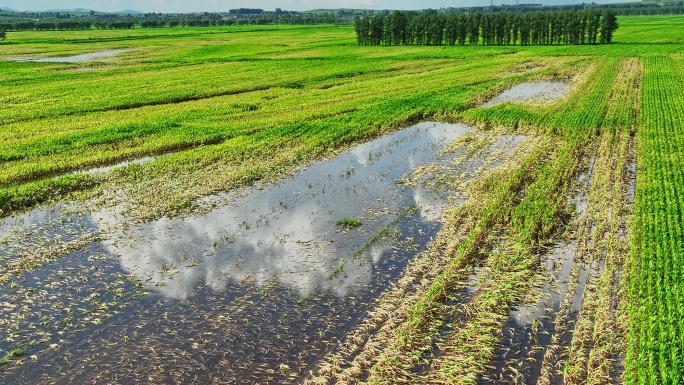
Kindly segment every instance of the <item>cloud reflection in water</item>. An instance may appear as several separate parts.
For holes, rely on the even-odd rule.
[[[123,267],[135,274],[157,292],[172,298],[188,299],[200,281],[220,293],[230,280],[250,280],[259,286],[276,280],[305,296],[316,290],[330,290],[340,296],[348,294],[353,288],[370,283],[373,269],[383,252],[378,246],[365,258],[353,259],[354,253],[383,228],[392,223],[408,206],[415,205],[427,209],[421,215],[422,221],[434,221],[444,199],[421,187],[411,188],[394,183],[417,167],[438,160],[440,148],[473,129],[461,124],[422,123],[412,127],[358,146],[331,160],[314,164],[294,177],[261,190],[254,189],[206,215],[187,219],[163,219],[121,231],[105,243],[107,251],[120,256]],[[344,230],[335,225],[341,218],[358,218],[364,224],[358,229]]]

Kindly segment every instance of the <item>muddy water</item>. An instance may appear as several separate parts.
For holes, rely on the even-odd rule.
[[[2,354],[19,347],[26,352],[21,364],[0,367],[0,378],[9,383],[150,382],[286,383],[298,379],[358,321],[371,301],[398,276],[408,261],[424,248],[441,227],[437,219],[453,193],[431,183],[396,184],[418,167],[431,163],[447,164],[450,158],[461,155],[439,153],[444,146],[473,129],[463,125],[424,123],[351,149],[334,159],[311,166],[293,178],[274,185],[243,190],[213,199],[224,204],[203,216],[130,225],[116,212],[83,213],[65,206],[44,209],[3,221],[0,225],[0,263],[5,265],[90,234],[103,239],[86,247],[63,251],[62,257],[0,283],[0,312],[7,327],[0,330]],[[361,226],[347,229],[336,223],[344,218],[359,220]],[[495,143],[505,149],[516,137]],[[457,176],[467,169],[452,169]]]
[[[21,62],[53,63],[79,63],[103,60],[104,59],[109,59],[112,57],[122,53],[131,51],[131,49],[117,49],[113,50],[109,50],[65,57],[56,57],[34,58],[28,58],[18,59],[14,61]]]
[[[139,165],[150,162],[156,159],[158,157],[145,157],[127,161],[121,162],[113,165],[94,168],[78,172],[76,173],[89,174],[102,174],[111,171],[115,169],[122,168],[133,164],[137,164]]]
[[[569,92],[570,86],[565,83],[557,81],[540,81],[538,82],[527,82],[516,85],[509,89],[482,105],[482,107],[488,107],[507,102],[512,102],[517,103],[531,100],[535,100],[543,102],[549,102],[563,97]]]
[[[545,293],[540,302],[529,306],[521,306],[513,311],[503,327],[500,345],[495,354],[490,365],[490,369],[478,380],[478,384],[514,383],[517,379],[529,384],[537,383],[540,373],[545,351],[551,344],[553,336],[556,332],[555,325],[555,317],[561,307],[561,303],[567,292],[573,259],[576,251],[577,245],[573,243],[561,242],[550,250],[545,256],[545,269],[549,278],[541,290]],[[575,309],[573,300],[573,312],[579,312],[579,304]]]

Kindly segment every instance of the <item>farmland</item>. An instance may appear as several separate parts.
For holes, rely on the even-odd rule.
[[[0,378],[9,383],[102,382],[327,383],[579,383],[676,384],[684,381],[684,299],[682,293],[684,154],[684,43],[679,35],[684,19],[678,16],[619,17],[612,44],[569,46],[358,46],[353,26],[245,26],[82,31],[10,32],[0,47],[0,269]],[[560,97],[482,105],[512,86],[534,82],[564,84]],[[117,50],[114,54],[80,62],[50,62],[51,58]]]

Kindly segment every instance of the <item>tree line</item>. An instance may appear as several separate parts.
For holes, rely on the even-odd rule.
[[[87,30],[92,28],[103,29],[129,29],[138,26],[142,28],[179,27],[207,27],[237,25],[296,24],[318,24],[351,23],[353,17],[338,18],[334,12],[308,13],[283,10],[277,7],[275,11],[265,11],[261,9],[241,8],[230,10],[226,13],[208,12],[166,14],[160,13],[132,14],[119,14],[99,13],[92,11],[86,14],[76,14],[53,12],[36,13],[0,11],[0,29],[7,31],[28,31],[35,30],[39,31],[58,30]]]
[[[50,30],[90,30],[93,23],[89,21],[67,21],[47,22],[43,22],[21,21],[23,22],[9,23],[0,23],[0,29],[5,30],[25,31],[32,30],[37,30],[41,31]]]
[[[452,14],[447,15],[434,13],[417,15],[405,12],[395,11],[388,15],[376,15],[372,17],[356,18],[354,22],[358,45],[367,45],[512,45],[593,44],[599,43],[606,44],[611,43],[614,31],[618,28],[616,14],[611,10],[591,10],[583,11],[571,10],[550,13],[542,12],[515,14],[507,12],[488,13]]]

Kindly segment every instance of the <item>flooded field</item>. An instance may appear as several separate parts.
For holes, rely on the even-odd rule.
[[[0,157],[0,384],[178,383],[275,384],[562,384],[675,383],[684,376],[681,292],[682,188],[681,104],[683,67],[676,17],[619,17],[620,28],[609,45],[605,27],[596,34],[563,28],[537,36],[541,46],[498,39],[485,27],[462,34],[462,15],[426,14],[423,19],[445,24],[444,32],[405,30],[410,46],[396,47],[394,38],[356,45],[354,25],[281,24],[118,29],[95,13],[96,26],[83,30],[47,30],[51,20],[31,21],[36,28],[10,28],[1,44]],[[391,12],[372,21],[393,22],[409,15]],[[457,35],[466,38],[438,46],[429,36],[450,40]],[[612,15],[610,10],[592,12],[595,20]]]
[[[545,250],[540,256],[541,268],[526,301],[512,311],[503,328],[497,349],[486,373],[478,380],[478,384],[517,383],[530,383],[557,384],[574,383],[579,378],[606,378],[611,371],[619,377],[624,357],[616,331],[619,327],[617,317],[620,299],[613,298],[622,270],[622,259],[627,252],[626,237],[627,228],[625,219],[632,210],[634,187],[634,162],[630,161],[627,141],[620,156],[624,157],[621,163],[606,151],[587,160],[586,168],[577,177],[574,193],[569,197],[569,205],[573,210],[574,221],[569,225],[563,237]],[[601,367],[593,374],[583,365]]]
[[[0,308],[4,325],[1,348],[14,354],[7,360],[22,365],[5,365],[1,376],[13,383],[77,383],[126,379],[163,383],[188,381],[229,383],[288,382],[301,378],[321,356],[334,349],[340,338],[361,319],[370,302],[401,274],[407,263],[425,248],[441,227],[439,219],[446,206],[454,207],[462,201],[458,191],[445,186],[447,178],[466,180],[477,168],[497,166],[496,155],[509,152],[522,142],[521,136],[502,136],[486,139],[471,127],[459,124],[423,123],[356,147],[328,161],[312,165],[291,179],[205,199],[217,207],[205,215],[130,224],[116,208],[87,210],[63,203],[6,219],[0,225],[0,262],[10,274],[3,277],[0,287]],[[473,150],[468,144],[446,147],[466,135],[485,146]]]

